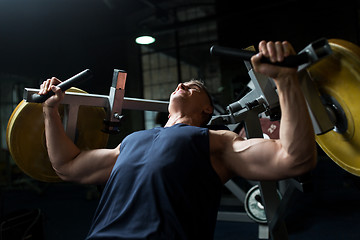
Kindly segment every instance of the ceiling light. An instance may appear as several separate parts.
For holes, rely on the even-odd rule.
[[[136,41],[137,44],[140,44],[145,45],[150,44],[154,42],[155,42],[155,38],[151,36],[139,36],[141,37],[137,37],[135,41]]]

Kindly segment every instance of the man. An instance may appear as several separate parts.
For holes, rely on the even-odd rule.
[[[277,86],[282,113],[279,140],[264,139],[243,139],[233,132],[223,130],[215,131],[203,128],[213,110],[209,97],[201,84],[192,81],[180,84],[170,96],[169,119],[164,128],[159,128],[136,132],[126,137],[122,143],[114,149],[101,149],[86,151],[79,150],[65,134],[57,109],[63,94],[59,88],[53,85],[60,82],[55,78],[49,79],[41,85],[40,95],[52,90],[56,94],[43,104],[45,123],[46,142],[51,163],[56,172],[63,180],[89,184],[106,184],[87,239],[209,239],[213,237],[222,184],[235,176],[257,180],[278,180],[299,175],[312,169],[316,163],[316,153],[314,134],[304,98],[301,91],[295,68],[287,68],[261,63],[260,59],[264,56],[270,58],[271,62],[281,62],[287,56],[295,53],[289,42],[269,42],[261,41],[259,45],[259,53],[251,58],[254,70],[273,78]]]

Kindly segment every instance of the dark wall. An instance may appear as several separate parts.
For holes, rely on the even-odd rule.
[[[244,47],[256,43],[261,40],[288,40],[292,42],[296,48],[301,48],[308,43],[321,37],[332,38],[341,38],[357,43],[358,39],[358,2],[353,0],[335,1],[302,1],[298,0],[286,1],[255,1],[247,2],[231,0],[219,0],[217,3],[217,9],[220,16],[219,23],[219,40],[231,46]]]
[[[292,43],[296,51],[300,51],[311,42],[323,37],[330,39],[333,38],[339,38],[358,44],[359,36],[358,4],[355,0],[333,1],[302,1],[298,0],[286,1],[247,1],[225,0],[216,1],[219,18],[218,23],[218,28],[219,44],[225,46],[236,48],[243,48],[254,45],[256,48],[260,40],[267,40],[278,41],[287,40]],[[226,102],[231,101],[230,96],[234,98],[234,93],[240,92],[240,88],[247,84],[249,78],[247,74],[245,66],[241,60],[237,61],[230,59],[222,58],[221,64],[223,85],[228,93],[223,95],[229,97],[222,100]]]
[[[130,9],[124,4],[124,8],[112,8],[105,4],[105,1],[97,0],[57,0],[53,1],[41,0],[2,0],[0,4],[0,82],[15,81],[19,83],[25,79],[28,85],[29,81],[34,84],[26,87],[38,88],[40,83],[48,78],[55,76],[64,80],[85,69],[91,69],[94,75],[93,79],[80,85],[80,88],[90,93],[108,95],[111,84],[114,69],[121,69],[128,72],[125,96],[130,97],[142,97],[142,86],[139,52],[139,47],[134,43],[135,22],[132,17],[132,11],[141,11],[141,9]],[[133,129],[137,129],[143,127],[143,118],[141,113],[129,113],[124,124],[124,135]]]
[[[131,35],[131,22],[124,16],[106,6],[103,1],[88,0],[71,1],[67,0],[49,1],[38,0],[28,1],[17,1],[5,0],[0,2],[0,50],[1,54],[0,63],[0,74],[13,74],[41,80],[54,76],[65,79],[87,68],[93,70],[96,78],[87,86],[82,87],[86,89],[94,90],[98,93],[107,92],[110,86],[113,69],[117,68],[127,70],[128,66],[127,55],[138,56],[128,51],[135,49],[130,47],[128,39]]]

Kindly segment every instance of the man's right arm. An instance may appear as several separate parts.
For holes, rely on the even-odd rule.
[[[51,163],[54,169],[60,178],[66,181],[72,181],[87,184],[100,184],[105,183],[110,175],[111,171],[120,152],[120,145],[113,149],[96,149],[83,151],[79,149],[65,133],[58,110],[59,103],[63,97],[62,91],[57,87],[51,87],[51,81],[56,82],[57,79],[49,79],[49,87],[42,85],[40,93],[44,94],[51,89],[55,90],[55,95],[48,99],[43,105],[43,110],[45,127],[46,145]]]
[[[262,56],[269,57],[272,62],[281,62],[285,57],[296,53],[288,42],[268,42],[262,41],[259,45],[259,49],[261,53],[252,57],[252,62],[255,71],[259,72],[274,79],[278,92],[281,111],[280,138],[275,140],[273,139],[253,138],[245,140],[233,132],[227,131],[210,131],[210,144],[212,152],[212,163],[218,174],[224,182],[234,176],[241,176],[248,179],[257,180],[278,180],[301,175],[313,169],[316,165],[316,149],[315,136],[305,100],[301,90],[296,68],[287,68],[261,63],[260,60]]]

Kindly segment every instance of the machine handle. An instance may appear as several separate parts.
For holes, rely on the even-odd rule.
[[[93,77],[92,72],[88,69],[85,70],[66,80],[58,85],[62,91],[65,91],[71,87],[76,86],[81,82],[86,81],[92,78]],[[28,101],[30,102],[41,103],[45,102],[47,99],[54,95],[54,93],[55,92],[51,91],[44,95],[34,94],[33,94]]]
[[[220,56],[225,56],[229,57],[240,58],[244,60],[250,61],[251,57],[257,53],[254,51],[243,50],[230,48],[226,47],[218,46],[213,45],[210,49],[210,53],[211,55]],[[297,67],[301,65],[310,61],[308,54],[304,52],[297,55],[292,55],[287,57],[281,62],[272,63],[268,58],[263,57],[261,60],[262,63],[266,63],[275,65],[279,66],[290,67]]]

